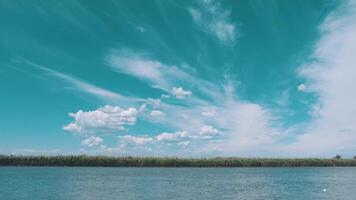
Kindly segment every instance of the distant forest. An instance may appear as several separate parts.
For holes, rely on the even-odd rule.
[[[346,167],[351,166],[356,167],[356,159],[342,159],[339,155],[332,159],[305,158],[299,159],[288,159],[266,158],[249,158],[227,157],[203,158],[184,158],[162,157],[117,157],[95,156],[78,155],[68,156],[24,156],[0,155],[0,166],[57,166],[80,167],[332,167],[341,166]]]

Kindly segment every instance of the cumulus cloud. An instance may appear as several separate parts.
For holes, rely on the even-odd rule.
[[[175,142],[180,141],[183,139],[188,139],[190,136],[188,132],[186,131],[178,131],[174,133],[166,133],[166,132],[161,134],[156,137],[157,141],[171,142]]]
[[[167,145],[169,146],[174,145],[177,147],[186,147],[190,144],[194,142],[203,140],[207,140],[211,139],[218,134],[218,130],[211,126],[202,126],[200,132],[193,133],[186,131],[178,131],[170,133],[171,132],[164,132],[154,136],[140,135],[127,135],[119,137],[119,144],[123,147],[141,146],[150,145],[158,150],[164,146],[161,145]]]
[[[94,132],[96,130],[104,130],[102,129],[111,130],[123,130],[125,125],[135,125],[136,119],[138,112],[136,109],[131,107],[127,109],[124,109],[117,106],[111,106],[107,105],[96,110],[92,111],[84,111],[80,110],[75,113],[70,113],[69,116],[73,117],[75,121],[63,127],[63,129],[68,131],[80,133],[90,132]]]
[[[122,137],[121,140],[124,144],[128,144],[143,145],[151,143],[155,142],[153,141],[155,140],[151,137],[147,137],[139,136],[140,137],[130,135],[126,135]]]
[[[185,90],[181,87],[173,87],[171,91],[171,94],[175,96],[178,99],[183,99],[193,94],[191,93],[193,92],[186,90]]]
[[[303,92],[306,91],[307,88],[305,84],[301,83],[303,84],[298,85],[297,89],[299,89],[297,90]]]
[[[85,139],[80,143],[85,146],[92,147],[100,145],[102,142],[103,144],[103,139],[101,137],[93,136],[88,137],[90,138]]]
[[[187,8],[193,20],[198,26],[200,28],[204,31],[210,33],[223,42],[233,42],[235,39],[235,25],[229,21],[230,12],[226,10],[222,9],[218,2],[215,1],[205,0],[198,1],[199,6],[195,7]]]
[[[165,113],[161,111],[157,110],[152,110],[154,111],[151,111],[150,115],[154,117],[160,117],[165,116]]]
[[[200,135],[202,135],[209,136],[218,134],[219,131],[215,128],[212,126],[206,125],[202,127],[201,126]]]

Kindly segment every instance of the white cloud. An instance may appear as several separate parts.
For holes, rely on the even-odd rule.
[[[160,117],[165,116],[165,113],[161,111],[157,110],[152,110],[154,111],[151,111],[150,115],[154,117]]]
[[[136,77],[149,82],[156,88],[162,89],[167,91],[171,86],[172,81],[179,79],[186,79],[189,75],[185,72],[176,66],[172,65],[167,65],[158,61],[151,59],[148,55],[141,53],[134,53],[129,50],[121,50],[119,51],[113,51],[107,59],[109,66],[116,71]]]
[[[218,134],[219,131],[215,128],[212,126],[206,125],[202,127],[201,126],[200,135],[209,136]]]
[[[138,112],[136,109],[131,107],[125,110],[117,106],[111,106],[107,105],[98,109],[93,111],[84,111],[80,110],[76,113],[70,113],[69,115],[74,118],[74,122],[71,123],[63,127],[64,130],[81,133],[86,132],[93,132],[96,130],[106,129],[107,130],[123,130],[125,125],[135,125],[136,119]]]
[[[139,108],[139,110],[138,111],[142,113],[143,112],[145,112],[147,105],[148,104],[142,104]]]
[[[123,100],[124,98],[123,96],[117,93],[104,89],[88,83],[72,76],[59,72],[43,66],[34,63],[27,60],[22,61],[26,64],[31,65],[31,66],[48,73],[52,76],[59,78],[69,83],[70,83],[82,91],[93,95],[97,96],[106,100]]]
[[[328,17],[322,25],[320,30],[322,34],[320,41],[316,44],[314,52],[312,56],[312,62],[304,64],[299,73],[308,83],[308,90],[317,94],[319,98],[319,102],[315,105],[311,111],[313,119],[307,126],[307,132],[299,137],[297,142],[291,146],[291,152],[305,153],[328,154],[333,154],[338,153],[344,150],[356,151],[356,95],[355,91],[356,79],[356,59],[355,55],[356,49],[356,14],[356,5],[355,1],[349,1],[346,5],[342,6]]]
[[[189,134],[187,131],[178,131],[174,133],[166,133],[166,132],[161,134],[156,137],[157,141],[171,142],[175,142],[180,141],[183,139],[188,139],[190,135]]]
[[[145,101],[145,102],[155,108],[157,108],[161,106],[162,105],[162,101],[159,99],[154,99],[150,98]]]
[[[137,26],[137,30],[141,32],[142,33],[146,32],[146,29],[145,28],[141,26]]]
[[[230,12],[222,9],[218,2],[203,0],[198,1],[199,8],[189,8],[188,10],[192,17],[194,22],[204,31],[212,34],[216,37],[223,42],[233,42],[235,39],[235,25],[229,21]]]
[[[181,87],[173,87],[171,91],[171,94],[175,96],[178,99],[183,99],[193,94],[191,93],[193,92],[186,90],[185,90]]]
[[[220,142],[212,144],[212,147],[218,149],[226,154],[233,154],[237,152],[244,153],[251,152],[260,150],[264,148],[268,148],[276,144],[276,134],[271,135],[271,133],[277,133],[281,131],[276,121],[278,121],[272,113],[271,111],[257,104],[249,103],[244,103],[233,100],[226,102],[224,107],[220,108],[221,112],[221,117],[217,117],[215,122],[221,127],[227,130],[225,134],[226,134],[227,139]]]
[[[303,84],[298,85],[297,89],[299,89],[297,90],[303,92],[306,91],[307,88],[305,84],[301,83]]]
[[[150,114],[156,115],[158,111],[169,114],[169,117],[165,117],[159,123],[169,126],[170,130],[185,130],[181,131],[164,132],[158,135],[140,136],[127,135],[121,138],[124,144],[129,144],[155,146],[162,154],[167,152],[161,146],[169,146],[173,148],[176,146],[187,147],[198,154],[202,152],[216,151],[225,155],[261,155],[266,152],[272,155],[287,153],[306,155],[311,152],[319,155],[326,152],[334,152],[347,149],[352,151],[356,151],[356,94],[353,89],[356,82],[356,60],[354,54],[356,50],[356,24],[356,10],[353,2],[333,14],[326,20],[321,28],[323,37],[317,44],[312,58],[313,62],[305,64],[300,71],[300,75],[305,82],[297,86],[298,91],[315,92],[319,100],[310,112],[313,119],[310,123],[303,124],[306,128],[306,133],[301,132],[297,135],[288,135],[289,131],[294,131],[293,127],[286,129],[280,127],[278,115],[268,107],[253,102],[241,101],[236,93],[236,85],[229,81],[223,85],[213,84],[200,79],[173,65],[168,65],[150,58],[146,55],[123,52],[113,52],[108,59],[110,66],[121,73],[127,74],[148,82],[150,87],[157,87],[177,98],[183,98],[191,96],[184,101],[184,105],[173,103],[163,95],[161,100],[149,99],[142,100],[145,106],[139,111],[149,113],[142,116],[150,118]],[[194,21],[205,31],[211,33],[221,41],[235,41],[235,26],[228,22],[229,13],[221,10],[217,3],[210,1],[200,1],[200,8],[193,8],[189,9]],[[121,130],[127,125],[135,125],[137,111],[133,112],[131,120],[112,120],[113,116],[103,117],[100,107],[97,111],[80,112],[71,115],[76,120],[69,124],[65,128],[74,132],[94,131],[98,129],[106,129]],[[189,81],[189,85],[199,88],[199,93],[183,90],[184,83]],[[292,144],[282,144],[281,139],[289,140],[294,136],[297,141]],[[285,105],[290,95],[286,92],[286,100],[281,101],[279,105]],[[206,98],[199,97],[202,92]]]
[[[276,99],[275,103],[276,101],[276,105],[277,104],[282,107],[284,107],[288,106],[288,105],[290,102],[290,90],[286,89],[288,90],[281,91],[283,92],[279,95],[278,99]],[[298,90],[298,87],[297,88]]]
[[[209,109],[211,110],[204,111],[201,113],[203,116],[208,117],[213,117],[217,116],[217,112],[216,109]]]
[[[223,41],[232,41],[234,40],[234,36],[235,26],[231,24],[227,23],[223,21],[217,20],[219,21],[216,21],[211,24],[211,28],[216,34],[219,39]]]
[[[168,65],[153,59],[148,55],[143,53],[137,52],[133,52],[132,50],[124,49],[119,50],[114,50],[110,52],[106,59],[109,66],[115,71],[129,75],[135,77],[144,81],[148,82],[150,87],[151,87],[163,90],[166,93],[172,93],[172,88],[187,82],[198,87],[200,92],[210,96],[211,95],[216,95],[218,88],[212,83],[198,78],[189,73],[193,71],[188,65],[182,63],[182,67],[178,67],[174,65]],[[161,95],[161,99],[168,99],[171,97],[167,94]],[[183,90],[183,95],[189,96],[190,91]],[[179,93],[179,86],[178,88],[177,87]],[[179,97],[184,97],[180,95]]]
[[[129,146],[131,147],[137,145],[141,146],[148,145],[152,145],[158,150],[164,146],[161,145],[166,145],[170,146],[174,144],[180,147],[186,147],[193,142],[201,140],[207,140],[211,139],[218,134],[218,130],[210,126],[202,126],[200,132],[194,134],[187,131],[177,131],[173,133],[164,132],[155,136],[148,136],[146,135],[140,136],[127,135],[119,137],[120,138],[119,143],[122,147]]]
[[[190,141],[189,147],[196,147],[196,154],[199,155],[200,150],[204,149],[217,151],[217,148],[222,153],[231,155],[244,152],[263,150],[276,144],[278,138],[283,137],[282,131],[277,123],[278,119],[271,110],[267,109],[260,105],[252,103],[239,101],[236,96],[233,81],[228,81],[228,85],[223,86],[224,89],[219,91],[216,87],[210,89],[217,91],[212,96],[208,96],[213,100],[209,101],[202,100],[197,96],[190,97],[187,105],[172,104],[168,102],[160,102],[159,108],[166,113],[169,113],[169,117],[165,117],[159,123],[170,126],[176,130],[185,130],[171,133],[165,132],[155,136],[149,136],[154,139],[154,143],[158,150],[161,144],[171,144],[170,148],[177,148],[178,143]],[[207,124],[214,124],[214,127]],[[219,115],[216,114],[218,109]]]
[[[66,124],[68,125],[63,126],[63,130],[74,132],[82,132],[82,127],[80,126],[76,123],[69,123],[71,124]]]
[[[146,137],[138,136],[140,137],[130,135],[126,135],[122,137],[122,142],[126,144],[127,144],[144,145],[149,143],[153,143],[154,141],[155,140],[151,137]]]
[[[170,97],[170,95],[164,94],[162,94],[161,97],[163,99],[169,99]]]
[[[140,115],[143,119],[149,121],[157,126],[163,125],[174,130],[183,130],[185,131],[166,132],[156,135],[152,133],[148,136],[132,136],[136,138],[125,137],[120,144],[120,149],[126,148],[134,148],[130,151],[137,151],[134,146],[141,142],[140,148],[147,145],[151,148],[156,149],[156,153],[164,153],[170,151],[169,149],[162,150],[161,148],[171,148],[171,152],[175,152],[179,149],[172,150],[172,149],[182,147],[190,147],[184,150],[190,150],[194,147],[194,153],[198,156],[202,149],[217,151],[218,150],[226,154],[234,154],[238,152],[246,152],[252,149],[257,150],[274,144],[276,138],[281,136],[279,128],[274,125],[274,114],[269,110],[257,104],[239,101],[235,92],[235,88],[234,81],[227,81],[228,84],[222,85],[218,85],[205,82],[194,76],[188,75],[189,81],[198,87],[200,91],[204,93],[209,100],[202,99],[197,95],[193,96],[191,91],[186,90],[181,87],[173,87],[173,89],[168,91],[174,96],[181,99],[190,96],[190,98],[186,98],[184,104],[177,104],[169,99],[152,99],[150,98],[141,100],[142,105],[139,110]],[[81,132],[84,127],[90,131],[95,132],[99,128],[94,128],[85,123],[84,126],[75,121],[65,127],[74,132]],[[169,116],[161,118],[158,122],[152,118],[151,113],[154,115],[161,115],[155,110],[164,113],[169,113]],[[110,123],[100,125],[100,129],[110,129]],[[176,85],[174,80],[167,79],[165,81],[167,85]],[[214,124],[210,127],[205,124]]]
[[[183,142],[179,142],[178,145],[185,148],[192,142],[189,141],[185,141]]]
[[[81,142],[82,145],[92,147],[100,145],[102,142],[103,144],[103,139],[100,137],[94,136],[90,136],[90,137],[86,139]]]
[[[190,13],[192,17],[195,22],[200,22],[202,19],[202,13],[196,9],[192,8],[189,8],[188,10]]]
[[[15,155],[28,155],[32,156],[37,155],[41,156],[45,154],[43,153],[46,153],[46,155],[63,155],[64,152],[62,150],[58,149],[41,149],[23,148],[16,148],[9,152],[8,154]]]

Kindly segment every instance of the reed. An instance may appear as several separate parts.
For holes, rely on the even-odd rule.
[[[342,167],[356,166],[356,159],[329,159],[307,158],[297,159],[259,158],[249,158],[227,157],[203,158],[184,158],[162,157],[118,157],[96,156],[77,155],[67,156],[24,156],[0,155],[0,166],[53,166],[86,167],[325,167],[344,166]]]

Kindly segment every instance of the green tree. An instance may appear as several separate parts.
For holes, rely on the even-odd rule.
[[[335,159],[341,159],[342,158],[341,155],[337,154],[334,158]]]

